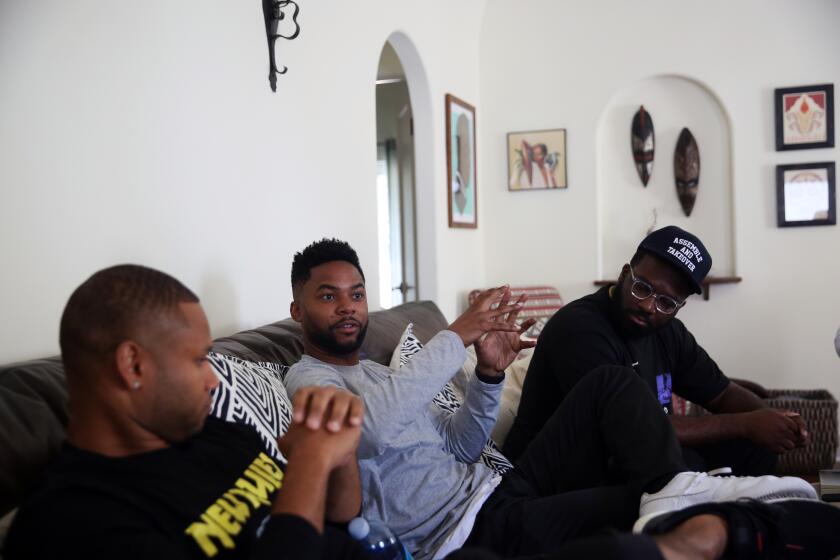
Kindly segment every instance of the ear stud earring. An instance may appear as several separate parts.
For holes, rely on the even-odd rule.
[[[134,390],[138,390],[141,386],[141,384],[139,380],[134,380],[133,382],[132,380],[131,388]]]

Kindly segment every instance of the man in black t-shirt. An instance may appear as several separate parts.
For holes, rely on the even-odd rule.
[[[757,475],[771,473],[778,454],[808,443],[808,431],[802,419],[793,412],[768,408],[756,395],[728,379],[675,315],[691,293],[702,294],[702,283],[711,266],[711,256],[698,238],[674,225],[653,232],[643,240],[631,262],[623,267],[617,282],[564,307],[549,320],[541,334],[525,380],[519,410],[503,450],[508,456],[518,457],[573,387],[594,368],[607,364],[631,367],[648,385],[672,423],[682,447],[687,466],[698,471],[730,466],[739,475]],[[672,416],[672,392],[709,409],[713,415],[694,417]]]
[[[272,558],[279,559],[362,558],[360,547],[343,532],[325,525],[325,520],[344,524],[360,512],[361,496],[356,453],[364,411],[361,401],[350,393],[331,388],[307,388],[295,398],[293,424],[278,445],[289,463],[283,466],[265,453],[261,440],[251,428],[208,418],[211,390],[219,383],[206,358],[211,345],[208,323],[197,297],[173,277],[145,267],[125,265],[98,271],[72,294],[61,319],[60,341],[70,397],[67,442],[42,483],[21,508],[12,524],[4,552],[8,559],[89,558]]]

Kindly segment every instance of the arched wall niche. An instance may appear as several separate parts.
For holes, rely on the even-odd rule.
[[[629,261],[640,241],[652,226],[677,225],[695,234],[704,242],[712,256],[713,263],[711,275],[729,276],[737,274],[733,239],[734,221],[730,119],[718,97],[704,84],[683,76],[663,75],[644,79],[624,87],[613,96],[601,114],[596,141],[596,175],[599,225],[599,279],[615,279],[623,264]],[[680,205],[675,188],[673,161],[677,139],[683,127],[688,127],[697,141],[700,154],[700,178],[697,199],[690,217],[686,217]],[[653,170],[648,185],[644,187],[636,172],[631,149],[631,122],[640,105],[644,105],[653,120],[655,131],[655,156]]]
[[[405,73],[413,114],[414,129],[416,218],[418,293],[420,299],[437,300],[438,284],[436,273],[437,244],[435,188],[434,181],[435,158],[434,149],[434,120],[432,108],[431,90],[426,70],[414,43],[405,33],[398,31],[391,34],[387,39],[399,58]]]

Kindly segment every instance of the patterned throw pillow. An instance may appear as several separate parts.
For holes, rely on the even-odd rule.
[[[413,355],[417,353],[424,346],[413,334],[413,324],[409,323],[404,332],[399,344],[395,350],[391,363],[394,364],[397,357],[399,361],[399,367],[390,366],[395,369],[405,365]],[[481,461],[492,470],[501,475],[513,468],[512,464],[500,451],[492,439],[488,438],[481,455]],[[463,403],[457,393],[451,380],[444,387],[434,398],[433,403],[450,414],[454,414]]]
[[[234,357],[211,352],[208,358],[220,382],[212,396],[211,416],[227,421],[244,424],[254,427],[262,439],[269,454],[285,463],[286,461],[277,446],[276,439],[285,433],[291,423],[292,406],[285,388],[283,381],[289,368],[285,365],[265,362],[250,362]]]

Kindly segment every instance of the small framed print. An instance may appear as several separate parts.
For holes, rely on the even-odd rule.
[[[816,85],[775,89],[775,111],[776,151],[834,147],[834,101],[833,84]]]
[[[508,170],[508,190],[514,191],[567,188],[566,163],[566,129],[553,129],[522,132],[512,132],[507,134]]]
[[[835,162],[821,162],[804,164],[782,165],[777,166],[777,227],[786,227],[828,225],[836,225],[835,168]]]
[[[449,228],[477,228],[476,134],[476,124],[475,107],[449,93],[445,95],[446,112],[446,149],[448,184],[447,189]]]

